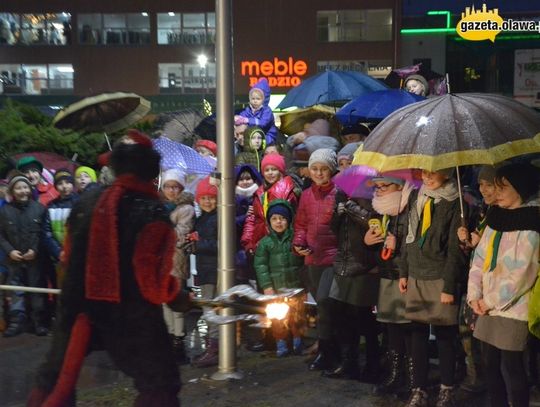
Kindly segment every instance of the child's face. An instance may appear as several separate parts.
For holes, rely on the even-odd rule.
[[[411,80],[407,81],[406,86],[407,91],[413,93],[417,95],[421,95],[425,94],[425,90],[424,86],[421,82],[414,79],[409,79]]]
[[[258,131],[251,136],[251,141],[250,143],[253,149],[258,150],[261,148],[262,144],[262,136]]]
[[[365,137],[362,135],[358,133],[352,133],[350,134],[342,135],[341,138],[344,145],[356,142],[361,142]]]
[[[184,187],[177,182],[172,180],[169,180],[164,183],[162,187],[163,194],[166,200],[169,201],[175,201],[182,192]]]
[[[272,165],[268,165],[264,168],[263,175],[263,176],[265,180],[268,184],[273,185],[274,183],[279,181],[282,177],[282,175],[278,168]]]
[[[202,211],[207,212],[211,212],[216,209],[217,205],[217,197],[212,195],[204,195],[199,198],[199,206]]]
[[[482,196],[485,204],[488,205],[492,205],[496,203],[496,185],[486,180],[481,179],[479,182],[479,189]]]
[[[256,110],[260,109],[263,103],[263,98],[260,92],[254,91],[252,93],[251,91],[249,98],[251,107],[255,110]]]
[[[265,154],[275,154],[273,153],[279,154],[279,152],[276,146],[274,145],[269,145],[271,146],[267,146],[265,150]]]
[[[77,186],[80,191],[83,191],[92,181],[91,177],[85,172],[81,172],[76,178],[76,180]]]
[[[242,174],[241,175],[237,183],[237,185],[241,188],[248,188],[252,186],[255,182],[251,176],[248,172]]]
[[[431,172],[426,170],[422,170],[422,179],[423,183],[428,190],[435,190],[439,188],[448,180],[447,176],[439,172]]]
[[[499,207],[506,209],[515,209],[521,206],[523,202],[519,194],[506,178],[502,178],[500,181],[496,181],[496,202]]]
[[[310,177],[315,184],[320,186],[325,185],[329,183],[332,175],[330,168],[326,164],[320,163],[313,163],[309,168]]]
[[[277,214],[273,214],[270,218],[270,225],[273,231],[274,230],[277,234],[282,233],[286,231],[288,227],[288,222],[286,218],[281,215]]]
[[[71,195],[73,191],[74,187],[73,183],[69,182],[68,180],[62,179],[55,185],[56,190],[60,193],[60,197],[65,198]]]
[[[215,157],[214,153],[210,150],[205,147],[201,146],[199,146],[194,149],[202,156],[210,156]]]
[[[29,180],[32,186],[34,186],[34,187],[38,185],[41,179],[41,175],[39,171],[35,168],[31,168],[23,172],[23,173]]]
[[[338,163],[339,169],[341,171],[343,171],[351,166],[352,162],[352,161],[346,158],[341,158]]]
[[[384,196],[397,191],[401,189],[401,186],[398,185],[393,183],[389,183],[385,181],[376,181],[375,184],[374,190],[375,196],[380,197]]]
[[[22,181],[18,181],[14,186],[12,190],[12,195],[15,201],[20,202],[25,202],[29,200],[31,195],[31,190],[29,186],[26,182]]]

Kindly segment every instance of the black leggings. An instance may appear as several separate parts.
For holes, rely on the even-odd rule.
[[[410,353],[411,344],[410,325],[409,323],[387,323],[386,325],[388,337],[388,349],[393,351],[398,354],[403,356]]]
[[[415,322],[411,322],[411,355],[413,362],[413,388],[426,388],[428,384],[428,379],[429,357],[428,351],[429,337],[429,325]],[[456,354],[456,338],[458,334],[457,324],[449,326],[433,326],[435,337],[436,335],[439,360],[440,374],[441,384],[448,386],[453,386],[454,382]]]
[[[529,404],[529,389],[524,357],[524,352],[520,351],[508,351],[502,350],[482,341],[482,350],[485,366],[485,372],[487,379],[489,397],[492,407],[505,407],[509,406],[509,395],[512,402],[512,407],[527,407]],[[509,387],[510,395],[507,394],[507,384]],[[502,372],[504,368],[505,376]]]

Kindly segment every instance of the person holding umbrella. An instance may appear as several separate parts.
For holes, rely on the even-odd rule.
[[[441,385],[438,396],[437,407],[454,406],[453,387],[454,383],[456,352],[458,301],[457,282],[462,271],[466,267],[467,259],[459,246],[457,231],[460,225],[460,212],[459,193],[456,181],[453,177],[454,169],[450,168],[433,172],[422,169],[422,185],[419,191],[412,193],[409,202],[407,234],[402,249],[402,258],[399,285],[400,291],[405,294],[405,318],[412,321],[411,328],[412,393],[406,407],[423,407],[428,405],[428,395],[426,391],[428,383],[428,344],[431,324],[436,335],[440,365]]]

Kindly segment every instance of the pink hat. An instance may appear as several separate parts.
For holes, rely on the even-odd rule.
[[[265,155],[261,163],[261,172],[263,172],[266,166],[271,165],[275,166],[282,174],[285,174],[286,170],[285,161],[283,156],[277,153],[270,153],[272,154]]]
[[[194,148],[201,147],[207,148],[209,150],[216,156],[217,156],[217,144],[211,141],[211,140],[201,139],[203,140],[198,140],[195,144]]]

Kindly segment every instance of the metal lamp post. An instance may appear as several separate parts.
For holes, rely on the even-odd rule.
[[[216,94],[217,116],[218,172],[216,176],[220,181],[218,200],[218,293],[222,293],[233,285],[235,268],[235,187],[233,161],[234,155],[232,131],[233,127],[233,103],[232,36],[232,0],[216,0],[216,57],[217,79]],[[212,375],[212,379],[219,380],[243,378],[243,374],[236,369],[236,327],[234,323],[219,325],[219,362],[218,371]],[[226,316],[234,315],[233,308],[226,308],[221,311],[221,315]]]

